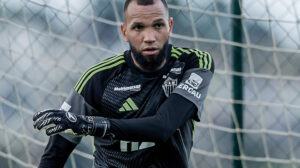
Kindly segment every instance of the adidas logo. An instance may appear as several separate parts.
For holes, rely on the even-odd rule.
[[[119,110],[120,112],[129,111],[138,110],[138,108],[131,98],[128,98]]]

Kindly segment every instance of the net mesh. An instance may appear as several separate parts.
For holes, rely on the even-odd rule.
[[[234,161],[241,161],[242,166],[246,168],[252,167],[257,168],[293,168],[300,167],[300,68],[300,22],[299,18],[300,0],[245,0],[239,1],[239,6],[242,12],[241,16],[232,14],[231,0],[168,0],[170,16],[174,18],[174,25],[173,34],[170,40],[175,46],[195,48],[211,53],[214,59],[216,69],[202,115],[202,121],[197,125],[191,157],[191,167],[222,168],[234,167]],[[43,133],[33,130],[32,123],[32,116],[34,112],[49,108],[58,108],[80,76],[87,68],[102,60],[117,54],[128,48],[121,36],[119,27],[123,19],[123,0],[0,0],[0,118],[0,167],[36,167],[49,138]],[[91,167],[93,162],[92,151],[92,138],[86,137],[76,148],[67,162],[66,167]],[[242,100],[236,100],[232,98],[232,76],[242,77],[244,95]],[[233,71],[233,47],[242,47],[243,68],[242,72]],[[232,38],[234,27],[232,19],[241,19],[242,42],[234,42]],[[243,124],[239,125],[237,115],[233,109],[233,104],[243,104]],[[238,145],[241,155],[237,157],[233,152],[234,145]],[[233,136],[237,136],[237,144],[233,143]]]

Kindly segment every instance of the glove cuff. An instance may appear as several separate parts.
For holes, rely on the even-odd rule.
[[[93,130],[91,134],[92,136],[103,137],[109,132],[110,128],[110,124],[109,120],[105,119],[107,118],[99,117],[94,117],[93,120]]]

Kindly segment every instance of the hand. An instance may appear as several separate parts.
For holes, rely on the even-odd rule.
[[[34,128],[39,129],[37,130],[46,129],[46,134],[49,135],[53,135],[59,133],[66,133],[76,135],[84,135],[82,136],[90,135],[95,136],[104,137],[109,127],[109,121],[106,119],[102,117],[76,115],[70,112],[67,112],[63,110],[46,110],[44,111],[35,113],[33,117],[34,125],[33,123]]]

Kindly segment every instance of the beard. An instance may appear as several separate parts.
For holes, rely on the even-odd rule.
[[[146,56],[142,55],[142,52],[138,52],[137,49],[133,46],[132,46],[130,42],[129,42],[131,53],[132,51],[133,57],[134,57],[136,62],[142,67],[146,70],[149,71],[153,71],[157,69],[162,63],[165,59],[167,55],[168,41],[168,39],[163,46],[163,47],[159,52],[157,55],[152,55]]]

